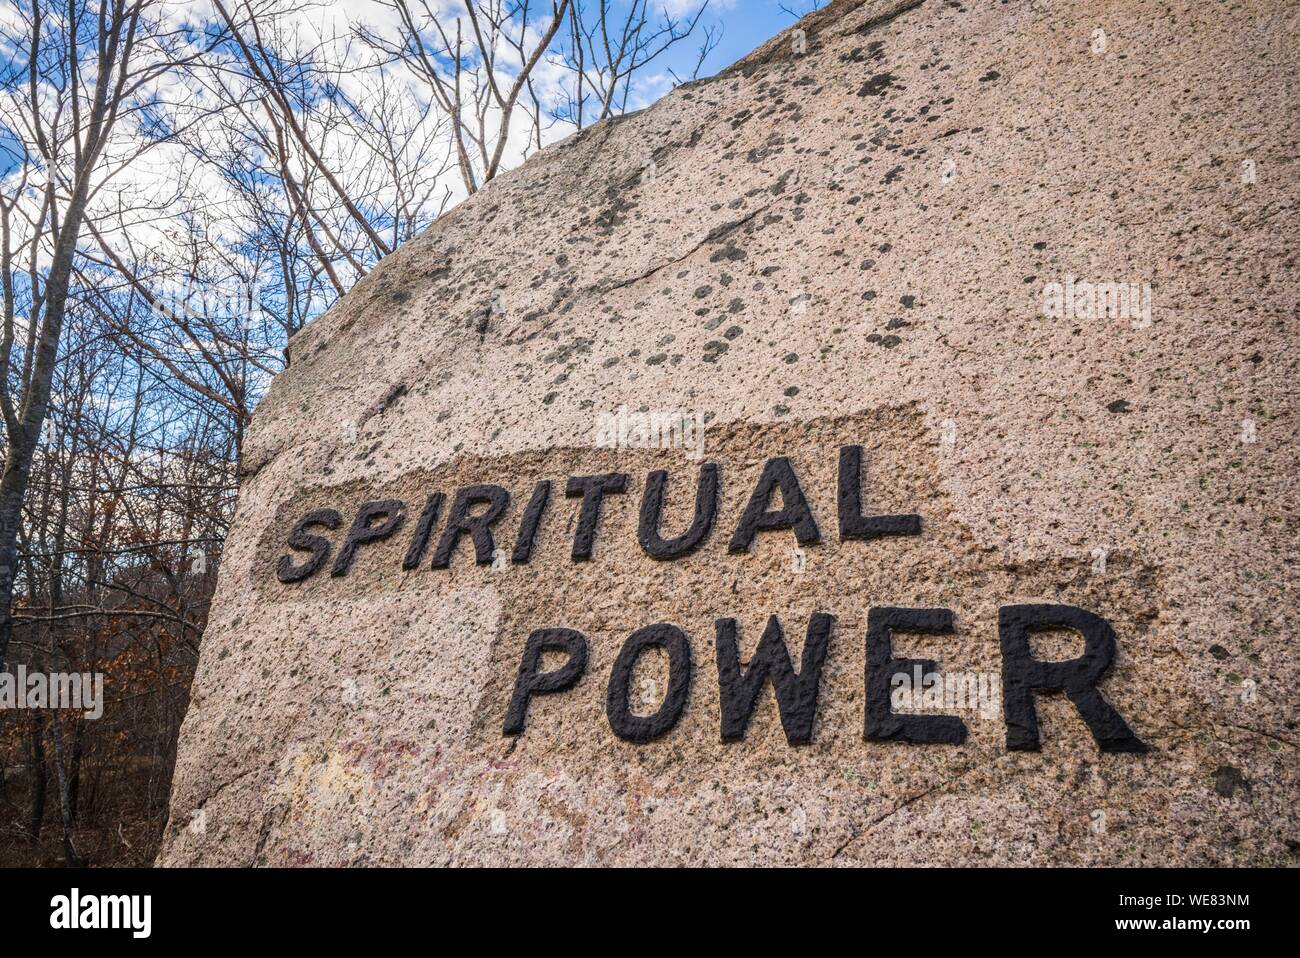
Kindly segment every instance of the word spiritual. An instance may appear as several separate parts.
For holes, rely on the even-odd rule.
[[[822,535],[789,457],[768,458],[727,547],[732,554],[749,553],[758,532],[791,530],[800,546],[822,542]],[[637,538],[643,550],[655,560],[670,560],[689,555],[704,544],[717,521],[721,484],[719,464],[707,461],[699,469],[692,525],[682,535],[665,539],[660,530],[668,473],[661,469],[649,473],[640,505]],[[505,515],[512,500],[509,491],[500,485],[476,484],[458,488],[430,563],[432,569],[448,569],[460,541],[468,535],[478,565],[492,564],[496,548],[492,527]],[[921,534],[921,518],[917,515],[863,516],[862,511],[862,446],[840,448],[838,480],[838,521],[840,540],[863,540],[886,536]],[[570,477],[565,486],[566,497],[582,499],[570,557],[575,563],[592,559],[604,496],[626,492],[631,478],[626,472]],[[361,547],[388,539],[403,529],[407,508],[402,500],[388,499],[361,503],[330,569],[330,576],[346,576]],[[331,507],[311,511],[297,521],[288,535],[288,545],[310,556],[299,564],[290,555],[280,557],[276,566],[277,579],[286,584],[307,580],[324,566],[332,551],[331,541],[309,529],[338,530],[344,521],[340,513]],[[531,562],[535,540],[551,497],[551,481],[538,481],[526,506],[511,555],[513,565]],[[441,491],[429,494],[416,522],[401,567],[413,571],[422,564],[446,497]],[[781,508],[772,508],[773,496],[780,491]]]
[[[1040,745],[1034,693],[1063,691],[1079,712],[1103,752],[1145,752],[1147,748],[1096,688],[1116,657],[1116,635],[1104,618],[1067,605],[1011,605],[1000,608],[1003,705],[1008,750],[1037,750]],[[722,741],[742,740],[765,683],[771,681],[788,743],[799,746],[812,740],[821,672],[835,619],[819,611],[810,618],[799,671],[794,671],[778,617],[771,616],[756,652],[742,669],[736,619],[724,618],[716,621],[716,660],[720,692]],[[614,662],[607,690],[607,718],[615,735],[630,742],[650,742],[674,729],[686,705],[693,670],[690,639],[680,627],[662,621],[632,632]],[[939,671],[932,660],[895,658],[892,651],[892,633],[954,634],[954,613],[943,608],[872,608],[867,615],[864,738],[871,741],[962,744],[967,734],[965,723],[955,716],[899,714],[891,702],[891,679],[899,673]],[[570,627],[534,629],[526,641],[502,734],[523,734],[531,698],[568,691],[586,674],[589,658],[587,637]],[[822,541],[819,528],[790,459],[780,456],[767,459],[727,546],[730,553],[749,553],[759,532],[789,531],[800,547]],[[699,467],[693,521],[681,536],[664,537],[661,524],[668,473],[659,469],[648,474],[640,506],[637,540],[648,556],[665,562],[688,555],[705,543],[718,519],[721,468],[708,461]],[[462,539],[469,537],[478,565],[490,565],[498,553],[492,529],[510,507],[510,492],[500,485],[476,484],[458,488],[428,564],[433,570],[448,568]],[[839,449],[837,528],[841,541],[922,534],[919,514],[864,516],[861,445]],[[306,558],[281,555],[274,566],[278,580],[286,584],[301,583],[325,567],[335,547],[328,537],[312,530],[339,530],[344,518],[333,508],[310,510],[291,527],[286,544]],[[359,506],[330,568],[330,577],[346,577],[362,548],[398,535],[408,508],[400,499],[366,501]],[[571,553],[574,563],[592,560],[604,496],[626,492],[631,477],[624,473],[569,477],[565,496],[581,499]],[[667,694],[654,715],[635,715],[631,703],[631,680],[640,657],[653,648],[668,653],[669,678]],[[528,564],[550,499],[551,481],[541,479],[527,502],[510,557],[513,564]],[[441,491],[428,495],[408,540],[401,568],[411,571],[423,565],[446,497]],[[1042,661],[1030,649],[1030,632],[1066,628],[1084,636],[1084,655],[1069,661]],[[564,664],[548,672],[541,669],[547,652],[564,655]]]

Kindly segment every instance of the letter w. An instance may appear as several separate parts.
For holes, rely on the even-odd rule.
[[[739,655],[737,622],[734,618],[716,620],[716,656],[720,687],[721,735],[723,742],[743,739],[764,683],[771,678],[782,723],[789,745],[807,744],[812,739],[821,673],[828,645],[833,617],[824,613],[814,613],[809,620],[799,673],[795,674],[777,615],[771,616],[748,668],[742,672]]]

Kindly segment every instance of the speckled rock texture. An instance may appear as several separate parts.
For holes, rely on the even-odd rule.
[[[989,2],[838,0],[711,80],[679,88],[648,110],[575,134],[498,180],[392,256],[291,344],[292,365],[274,381],[247,437],[246,474],[180,745],[162,865],[794,864],[1273,865],[1300,861],[1297,748],[1297,220],[1297,4],[1277,2]],[[1112,623],[1120,651],[1101,689],[1151,751],[1104,754],[1064,695],[1037,695],[1042,750],[1009,751],[1002,712],[957,711],[970,733],[961,746],[864,741],[864,633],[872,606],[948,607],[956,617],[955,635],[895,637],[895,654],[936,659],[945,670],[999,675],[998,608],[1031,601],[1082,606]],[[788,745],[769,686],[742,741],[721,741],[714,621],[735,617],[746,657],[774,613],[797,662],[811,612],[834,615],[811,743]],[[467,537],[446,569],[401,568],[425,496],[476,483],[500,484],[513,498],[493,532],[508,553],[536,481],[553,482],[530,564],[477,564]],[[613,663],[628,634],[653,622],[673,622],[689,635],[694,672],[680,722],[659,740],[633,744],[612,733],[605,700]],[[292,524],[313,508],[339,509],[344,526],[327,535],[336,553],[361,501],[393,498],[408,504],[401,532],[360,548],[348,574],[282,584],[274,573]],[[529,632],[546,626],[579,629],[591,643],[588,670],[572,690],[533,698],[523,735],[503,736],[503,721]],[[638,510],[650,471],[668,470],[664,534],[686,530],[701,461],[720,464],[722,500],[710,538],[691,556],[656,562],[637,543]],[[727,546],[766,459],[789,456],[822,535],[799,551],[791,530],[760,532],[748,553]],[[921,535],[841,541],[836,520],[837,449],[863,446],[867,510],[921,515]],[[628,415],[685,409],[707,421],[703,452],[601,443],[601,421],[624,406]],[[570,558],[580,500],[564,496],[568,476],[627,472],[627,491],[606,496],[591,561]],[[1050,309],[1051,291],[1075,283],[1133,283],[1129,310]],[[649,715],[666,692],[666,657],[649,653],[634,675],[634,708]],[[1044,632],[1035,654],[1066,660],[1082,652],[1078,635]]]

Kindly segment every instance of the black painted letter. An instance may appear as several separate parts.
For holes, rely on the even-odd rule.
[[[885,536],[908,535],[919,535],[921,531],[921,519],[917,514],[875,516],[867,517],[862,514],[862,446],[842,446],[839,457],[838,498],[839,531],[841,540],[860,539],[870,539]]]
[[[445,527],[432,561],[432,569],[447,568],[457,544],[462,534],[469,533],[474,544],[476,563],[484,566],[492,562],[495,548],[491,528],[508,507],[511,498],[507,490],[495,485],[480,484],[464,487],[458,490]],[[487,503],[488,509],[477,515],[470,515],[471,506]]]
[[[696,491],[694,518],[690,527],[682,536],[665,540],[658,534],[668,473],[664,469],[649,473],[641,504],[638,529],[638,540],[644,550],[653,558],[663,560],[676,558],[691,553],[703,543],[711,530],[717,513],[719,482],[719,466],[715,463],[705,463],[701,468]]]
[[[335,577],[347,575],[359,546],[388,538],[399,529],[405,519],[405,504],[399,499],[364,502],[359,508],[355,519],[343,545],[340,549],[330,574]],[[378,525],[372,525],[373,521],[382,517]]]
[[[582,500],[577,528],[572,549],[572,561],[585,561],[591,558],[603,497],[607,493],[621,493],[625,491],[629,476],[620,472],[600,475],[569,478],[566,489],[566,497],[582,496]]]
[[[805,545],[820,542],[820,533],[789,459],[785,457],[775,457],[767,461],[729,546],[729,553],[740,553],[749,551],[756,533],[760,531],[793,528],[799,545]],[[773,511],[767,510],[773,493],[778,486],[782,496],[782,509]]]
[[[532,496],[523,514],[512,555],[512,564],[526,564],[530,561],[536,537],[544,511],[549,499],[551,484],[549,480],[540,480],[536,485]]]
[[[622,739],[640,743],[652,741],[663,736],[673,729],[679,720],[687,702],[692,668],[689,639],[681,629],[671,624],[661,623],[644,627],[632,633],[622,648],[614,664],[607,692],[607,716],[612,729]],[[647,717],[633,715],[630,705],[631,682],[635,665],[644,651],[653,647],[666,649],[669,657],[669,689],[657,713]]]
[[[1045,604],[1003,606],[999,611],[999,630],[1003,661],[1003,694],[1008,750],[1033,751],[1040,750],[1039,727],[1033,697],[1034,691],[1064,692],[1080,713],[1103,752],[1146,752],[1150,748],[1138,739],[1119,713],[1108,703],[1096,687],[1113,662],[1117,643],[1113,629],[1102,617],[1073,606]],[[1082,657],[1062,662],[1044,662],[1034,658],[1029,641],[1032,630],[1067,628],[1081,633],[1086,648]]]
[[[516,735],[524,732],[529,703],[533,694],[551,694],[565,691],[575,686],[586,670],[588,657],[588,644],[584,635],[576,630],[561,628],[535,629],[528,638],[517,675],[516,682],[503,727],[503,735]],[[565,652],[568,658],[564,665],[552,672],[540,672],[545,651]]]
[[[402,566],[405,571],[417,568],[422,559],[434,526],[441,508],[444,497],[440,491],[429,495],[418,521]]]
[[[950,634],[955,631],[953,612],[943,608],[882,608],[869,609],[866,645],[864,740],[873,741],[891,740],[918,743],[961,744],[967,739],[967,727],[958,717],[935,715],[903,715],[892,712],[891,693],[891,677],[900,673],[910,675],[918,667],[924,673],[937,672],[937,665],[933,660],[895,658],[892,649],[892,635],[894,631],[930,634]]]
[[[292,548],[311,552],[312,556],[300,566],[295,566],[290,556],[283,556],[279,559],[276,568],[277,579],[286,584],[301,581],[313,575],[327,561],[331,548],[331,543],[326,537],[307,533],[307,529],[312,526],[322,526],[331,530],[337,529],[342,523],[342,516],[335,509],[325,508],[312,511],[302,517],[293,527],[288,536],[287,542]]]
[[[833,618],[826,613],[813,613],[808,625],[799,674],[794,672],[779,620],[776,615],[771,616],[748,668],[741,672],[736,619],[719,619],[716,623],[716,656],[720,688],[722,741],[742,740],[764,683],[770,676],[781,720],[789,745],[807,744],[812,738],[822,668],[827,650]]]

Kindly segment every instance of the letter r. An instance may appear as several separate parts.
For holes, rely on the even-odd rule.
[[[1096,687],[1111,666],[1117,649],[1115,633],[1105,619],[1074,606],[1046,604],[1003,606],[999,611],[999,630],[1003,661],[1003,690],[1007,749],[1015,751],[1038,751],[1041,747],[1034,697],[1035,691],[1064,692],[1077,709],[1103,752],[1147,752],[1150,747],[1137,738],[1130,727]],[[1082,634],[1086,648],[1080,658],[1058,662],[1035,659],[1030,644],[1031,631],[1067,628]]]

